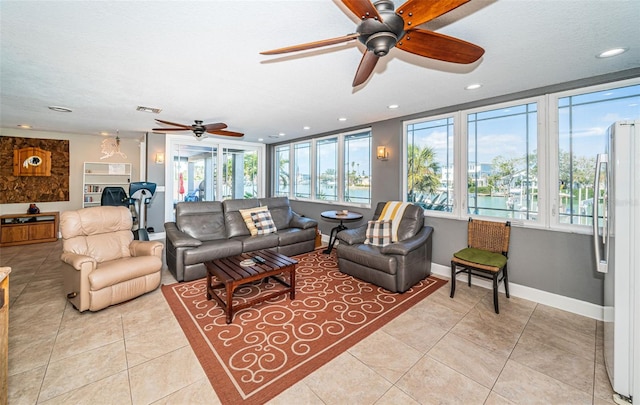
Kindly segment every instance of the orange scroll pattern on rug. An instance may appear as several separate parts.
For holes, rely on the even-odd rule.
[[[254,404],[265,402],[358,342],[443,285],[445,281],[430,277],[403,294],[396,294],[339,272],[334,254],[330,256],[316,251],[295,257],[299,262],[296,272],[296,299],[292,301],[287,294],[235,313],[232,324],[226,324],[224,312],[215,302],[206,300],[206,279],[163,287],[163,291],[223,404],[241,402]],[[283,286],[270,279],[259,283],[242,286],[234,292],[234,305]]]

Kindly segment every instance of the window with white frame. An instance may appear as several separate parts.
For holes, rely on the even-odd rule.
[[[609,126],[617,121],[636,119],[640,118],[640,84],[616,88],[611,88],[590,92],[578,91],[560,95],[557,99],[558,129],[557,174],[556,206],[559,224],[584,225],[592,226],[592,216],[593,188],[596,157],[598,153],[603,153],[606,141],[606,132]]]
[[[372,154],[371,143],[371,134],[369,130],[365,132],[351,134],[344,137],[344,179],[342,184],[343,188],[344,201],[353,203],[370,205],[371,201],[370,177],[371,169],[371,158]]]
[[[316,157],[315,198],[319,200],[338,201],[338,186],[337,182],[338,170],[338,137],[334,137],[317,140],[316,145]]]
[[[368,206],[371,201],[371,131],[367,129],[345,134],[339,134],[313,140],[275,146],[274,151],[275,167],[273,172],[278,180],[273,182],[275,195],[287,195],[291,198],[310,199],[314,201],[349,203]]]
[[[275,186],[274,195],[279,196],[288,196],[291,190],[290,185],[291,184],[290,167],[289,163],[290,161],[290,145],[282,145],[275,148],[275,177],[274,184]]]
[[[537,220],[538,204],[537,147],[538,105],[534,102],[467,114],[467,212],[475,215],[528,220]]]
[[[594,166],[596,155],[604,150],[607,129],[616,121],[640,119],[640,79],[624,81],[547,95],[536,98],[452,113],[448,116],[432,117],[405,122],[406,152],[405,158],[407,200],[419,203],[428,210],[433,201],[431,190],[438,187],[449,196],[453,195],[466,196],[466,204],[445,204],[441,211],[450,211],[450,216],[461,218],[472,215],[506,218],[533,225],[572,229],[587,232],[591,229]],[[438,173],[439,180],[435,186],[424,178],[431,172]],[[442,146],[446,135],[446,149]]]
[[[421,206],[426,210],[451,212],[453,207],[454,189],[454,117],[440,118],[413,122],[406,124],[407,150],[407,200]]]
[[[293,148],[294,154],[293,165],[294,171],[293,182],[294,196],[298,198],[311,198],[312,175],[311,170],[312,165],[311,162],[311,150],[312,142],[295,143]]]

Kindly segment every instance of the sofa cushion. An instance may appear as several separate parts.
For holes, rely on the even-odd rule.
[[[378,220],[376,221],[368,221],[366,232],[366,237],[364,243],[373,245],[378,246],[385,246],[391,243],[392,224],[392,220]]]
[[[251,217],[257,230],[257,235],[262,235],[276,232],[277,229],[269,211],[255,212],[251,213]]]
[[[229,199],[222,202],[224,209],[224,220],[226,223],[228,237],[245,236],[251,235],[251,234],[240,212],[238,211],[248,209],[260,207],[260,202],[256,199]]]
[[[340,244],[338,247],[338,257],[341,259],[350,261],[372,269],[394,275],[397,271],[397,259],[391,255],[385,255],[380,252],[380,247],[375,246],[368,244],[344,245]]]
[[[264,206],[268,206],[271,215],[277,229],[284,229],[289,228],[291,222],[293,218],[293,212],[290,206],[288,197],[274,197],[272,198],[268,198],[260,199],[260,205]]]
[[[176,206],[176,224],[179,230],[198,240],[204,241],[226,239],[227,235],[225,223],[223,215],[223,207],[221,202],[217,201],[211,201],[207,202],[179,202]],[[208,218],[204,222],[203,218]]]
[[[61,217],[60,228],[63,238],[63,251],[92,257],[99,263],[124,258],[130,256],[129,246],[134,237],[131,231],[132,219],[130,211],[126,207],[103,206],[80,209],[76,211],[67,211],[62,213]]]
[[[279,246],[285,246],[300,243],[311,240],[315,240],[316,228],[309,228],[305,229],[295,228],[288,228],[286,229],[279,229],[277,233],[279,240]]]
[[[239,214],[240,213],[251,235],[254,236],[258,234],[258,231],[255,224],[251,214],[255,212],[261,212],[268,211],[268,206],[262,206],[248,209],[243,209],[239,210]]]
[[[455,258],[461,259],[468,262],[475,263],[498,268],[502,268],[507,262],[507,258],[503,255],[499,253],[495,253],[479,249],[473,248],[466,248],[454,253]]]
[[[237,255],[242,253],[243,246],[241,241],[229,239],[227,240],[207,241],[197,248],[191,249],[184,250],[184,265],[189,265],[203,263],[210,260]]]
[[[243,252],[248,252],[257,250],[266,249],[276,248],[278,245],[279,239],[276,233],[271,234],[251,236],[243,236],[235,237],[234,240],[238,240],[242,242]]]

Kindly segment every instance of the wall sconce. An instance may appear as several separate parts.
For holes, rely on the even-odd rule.
[[[162,152],[157,152],[155,158],[155,163],[158,164],[164,164],[165,160],[165,154]]]
[[[377,159],[382,160],[387,160],[389,156],[389,152],[387,150],[385,146],[378,146],[377,149],[377,156],[376,154]]]

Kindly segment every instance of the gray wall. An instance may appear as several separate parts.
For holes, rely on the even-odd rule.
[[[603,306],[603,276],[595,270],[593,244],[590,235],[517,227],[513,226],[511,235],[508,266],[510,282],[544,291],[569,297]],[[449,266],[452,254],[466,246],[467,221],[432,217],[427,214],[424,222],[434,228],[433,251],[433,263]]]
[[[166,160],[168,157],[168,151],[165,152],[165,145],[166,135],[157,133],[147,133],[146,152],[147,159],[146,176],[146,181],[156,183],[158,187],[165,187],[165,174]],[[157,191],[147,209],[147,226],[154,228],[155,232],[164,232],[164,221],[165,210],[164,205],[165,195],[165,191]],[[165,153],[165,164],[160,164],[154,163],[157,152]]]

